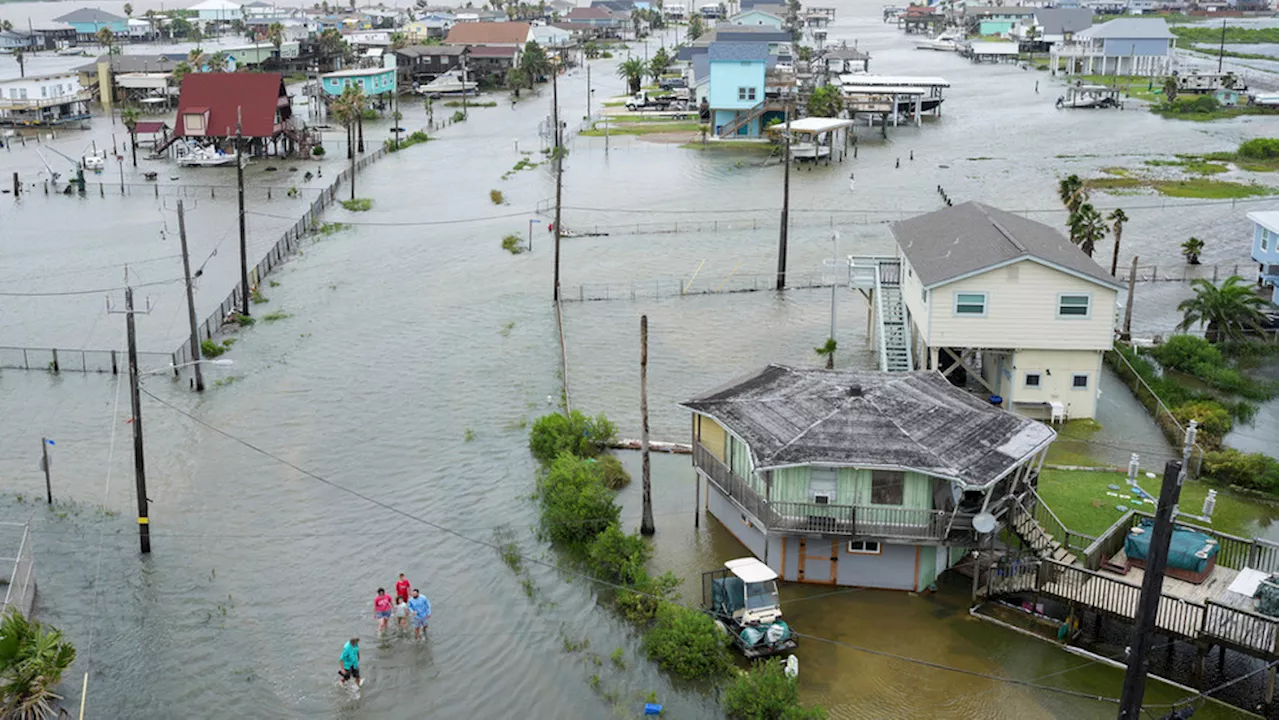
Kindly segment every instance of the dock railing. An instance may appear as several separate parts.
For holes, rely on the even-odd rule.
[[[1219,551],[1215,559],[1216,565],[1239,571],[1248,568],[1271,574],[1280,570],[1280,548],[1277,544],[1260,538],[1246,539],[1190,522],[1177,520],[1175,526],[1209,535],[1219,544]],[[1098,570],[1107,559],[1116,555],[1122,548],[1131,528],[1136,526],[1144,519],[1155,519],[1153,514],[1138,510],[1130,510],[1123,515],[1085,550],[1085,567],[1090,570]]]
[[[1078,556],[1086,553],[1091,544],[1097,540],[1094,536],[1071,530],[1058,517],[1034,489],[1029,489],[1019,497],[1016,506],[1021,511],[1027,513],[1051,536],[1070,551]]]

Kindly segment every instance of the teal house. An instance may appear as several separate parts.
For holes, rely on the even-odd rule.
[[[972,6],[965,9],[965,18],[968,24],[968,31],[972,34],[977,34],[983,36],[1009,36],[1015,26],[1020,24],[1024,20],[1031,20],[1037,8],[1027,7],[981,6]]]
[[[766,116],[772,109],[766,99],[766,65],[769,59],[769,44],[761,42],[713,42],[708,48],[709,80],[708,101],[711,112],[713,130],[716,136],[723,138],[759,138],[770,119]],[[774,114],[781,119],[780,106]]]
[[[698,498],[705,498],[702,508],[785,581],[915,591],[928,589],[940,574],[1009,525],[1012,508],[1034,488],[1046,450],[1057,434],[1046,425],[1001,409],[951,384],[937,371],[901,372],[836,371],[773,365],[681,404],[692,413],[692,441]]]
[[[65,23],[75,29],[78,41],[92,41],[98,32],[104,28],[108,29],[116,36],[128,36],[129,32],[128,19],[101,10],[89,8],[82,8],[54,19],[57,22]]]
[[[323,91],[327,97],[339,97],[347,86],[355,85],[362,88],[365,96],[371,98],[375,96],[393,94],[396,90],[396,67],[375,67],[373,68],[358,68],[338,71],[325,74],[320,78]]]

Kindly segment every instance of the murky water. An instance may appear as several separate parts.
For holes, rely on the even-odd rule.
[[[127,391],[114,376],[4,372],[0,377],[0,469],[25,502],[9,499],[5,516],[34,518],[42,617],[65,629],[82,652],[64,692],[78,702],[79,673],[89,671],[90,716],[586,717],[631,716],[652,690],[675,717],[715,718],[715,701],[694,688],[671,683],[642,659],[634,632],[597,603],[592,587],[532,563],[533,598],[486,543],[507,531],[533,559],[555,560],[534,536],[533,471],[522,427],[558,397],[559,352],[551,301],[551,242],[540,217],[532,253],[512,257],[498,247],[504,233],[526,233],[535,208],[554,192],[546,166],[501,179],[525,150],[534,149],[551,91],[518,106],[474,109],[469,122],[441,131],[436,142],[384,159],[361,176],[359,194],[376,200],[372,213],[331,212],[326,219],[361,223],[316,243],[274,275],[266,307],[293,317],[246,330],[202,397],[162,375],[144,381],[161,400],[332,482],[458,534],[420,523],[285,466],[143,396],[154,553],[140,562],[136,547]],[[839,228],[839,253],[877,251],[891,243],[883,221],[938,207],[937,183],[957,199],[979,199],[1061,223],[1053,178],[1151,155],[1226,149],[1254,135],[1276,136],[1276,125],[1249,118],[1208,126],[1174,123],[1140,113],[1055,112],[1056,86],[1043,75],[912,50],[873,4],[843,4],[832,37],[857,38],[879,72],[946,75],[954,84],[941,121],[863,134],[858,161],[793,173],[792,269],[817,273]],[[610,235],[564,241],[565,294],[581,283],[643,283],[700,272],[716,278],[773,272],[781,171],[753,156],[703,154],[634,140],[572,138],[565,178],[566,226],[602,225]],[[829,323],[830,294],[821,290],[566,305],[571,394],[575,406],[615,417],[626,436],[637,431],[638,315],[651,315],[650,398],[655,438],[684,440],[688,417],[674,403],[765,362],[810,363]],[[1027,638],[967,618],[964,582],[927,597],[855,590],[819,599],[814,588],[786,587],[787,616],[803,633],[963,668],[1115,697],[1122,675]],[[0,208],[0,283],[19,292],[115,288],[128,261],[139,282],[177,278],[172,197],[113,196],[108,172],[102,196],[71,199],[37,193]],[[808,643],[800,650],[804,699],[829,705],[834,717],[1111,717],[1115,706],[906,665],[839,645]],[[1260,207],[1126,196],[1105,202],[1128,206],[1125,248],[1155,262],[1178,263],[1177,245],[1187,234],[1209,239],[1204,262],[1247,262],[1245,210]],[[744,552],[711,518],[696,531],[688,458],[656,456],[654,567],[685,577],[684,597],[696,601],[698,574]],[[0,302],[0,345],[123,346],[123,324],[97,295]],[[200,285],[201,317],[226,295],[236,275],[234,197],[208,188],[189,202],[193,257],[210,259]],[[435,610],[430,644],[374,640],[368,600],[401,571],[427,590]],[[251,246],[266,248],[305,206],[261,186],[320,186],[264,162],[251,171]],[[145,349],[171,350],[184,334],[177,287],[150,286],[158,309],[138,322]],[[331,686],[337,653],[352,634],[362,635],[368,688],[356,704]],[[839,292],[840,365],[869,365],[860,299]],[[1141,286],[1136,319],[1143,333],[1165,331],[1186,285]],[[55,437],[53,491],[80,504],[52,511],[31,503],[43,484],[35,464],[41,436]],[[757,218],[759,230],[663,234],[625,224]],[[585,107],[585,75],[579,71],[559,88],[568,117]],[[98,120],[91,134],[60,134],[59,147],[72,156],[92,137],[109,143],[110,125]],[[621,92],[621,83],[603,62],[592,73],[597,98]],[[30,145],[0,157],[34,174],[42,166]],[[638,518],[638,482],[620,494],[629,526]],[[592,661],[619,646],[627,659],[626,671]],[[216,170],[180,181],[230,185],[226,171]],[[1184,693],[1152,686],[1150,702],[1173,702]],[[339,146],[331,144],[326,175],[342,165]],[[565,639],[590,641],[586,650],[565,653]],[[502,189],[508,205],[493,207],[488,190]],[[366,128],[366,139],[387,136],[376,122]],[[1209,706],[1196,717],[1228,715]]]

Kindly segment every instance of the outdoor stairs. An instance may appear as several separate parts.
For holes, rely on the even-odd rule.
[[[1015,504],[1011,517],[1010,527],[1022,542],[1040,557],[1054,560],[1061,563],[1074,565],[1079,563],[1078,558],[1051,535],[1044,528],[1034,517],[1019,506]]]
[[[721,127],[718,136],[722,138],[729,138],[734,136],[741,128],[749,123],[753,120],[762,116],[769,109],[767,101],[762,101],[741,115],[737,115],[733,121]]]
[[[884,338],[884,357],[881,362],[885,370],[892,372],[908,372],[913,369],[910,348],[909,334],[907,329],[906,316],[901,290],[898,285],[887,285],[882,280],[879,306],[880,330]]]

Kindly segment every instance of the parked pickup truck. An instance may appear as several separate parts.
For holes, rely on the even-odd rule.
[[[626,101],[625,107],[628,111],[647,110],[657,110],[661,111],[672,110],[687,110],[688,101],[674,95],[652,96],[647,91],[642,91]]]

